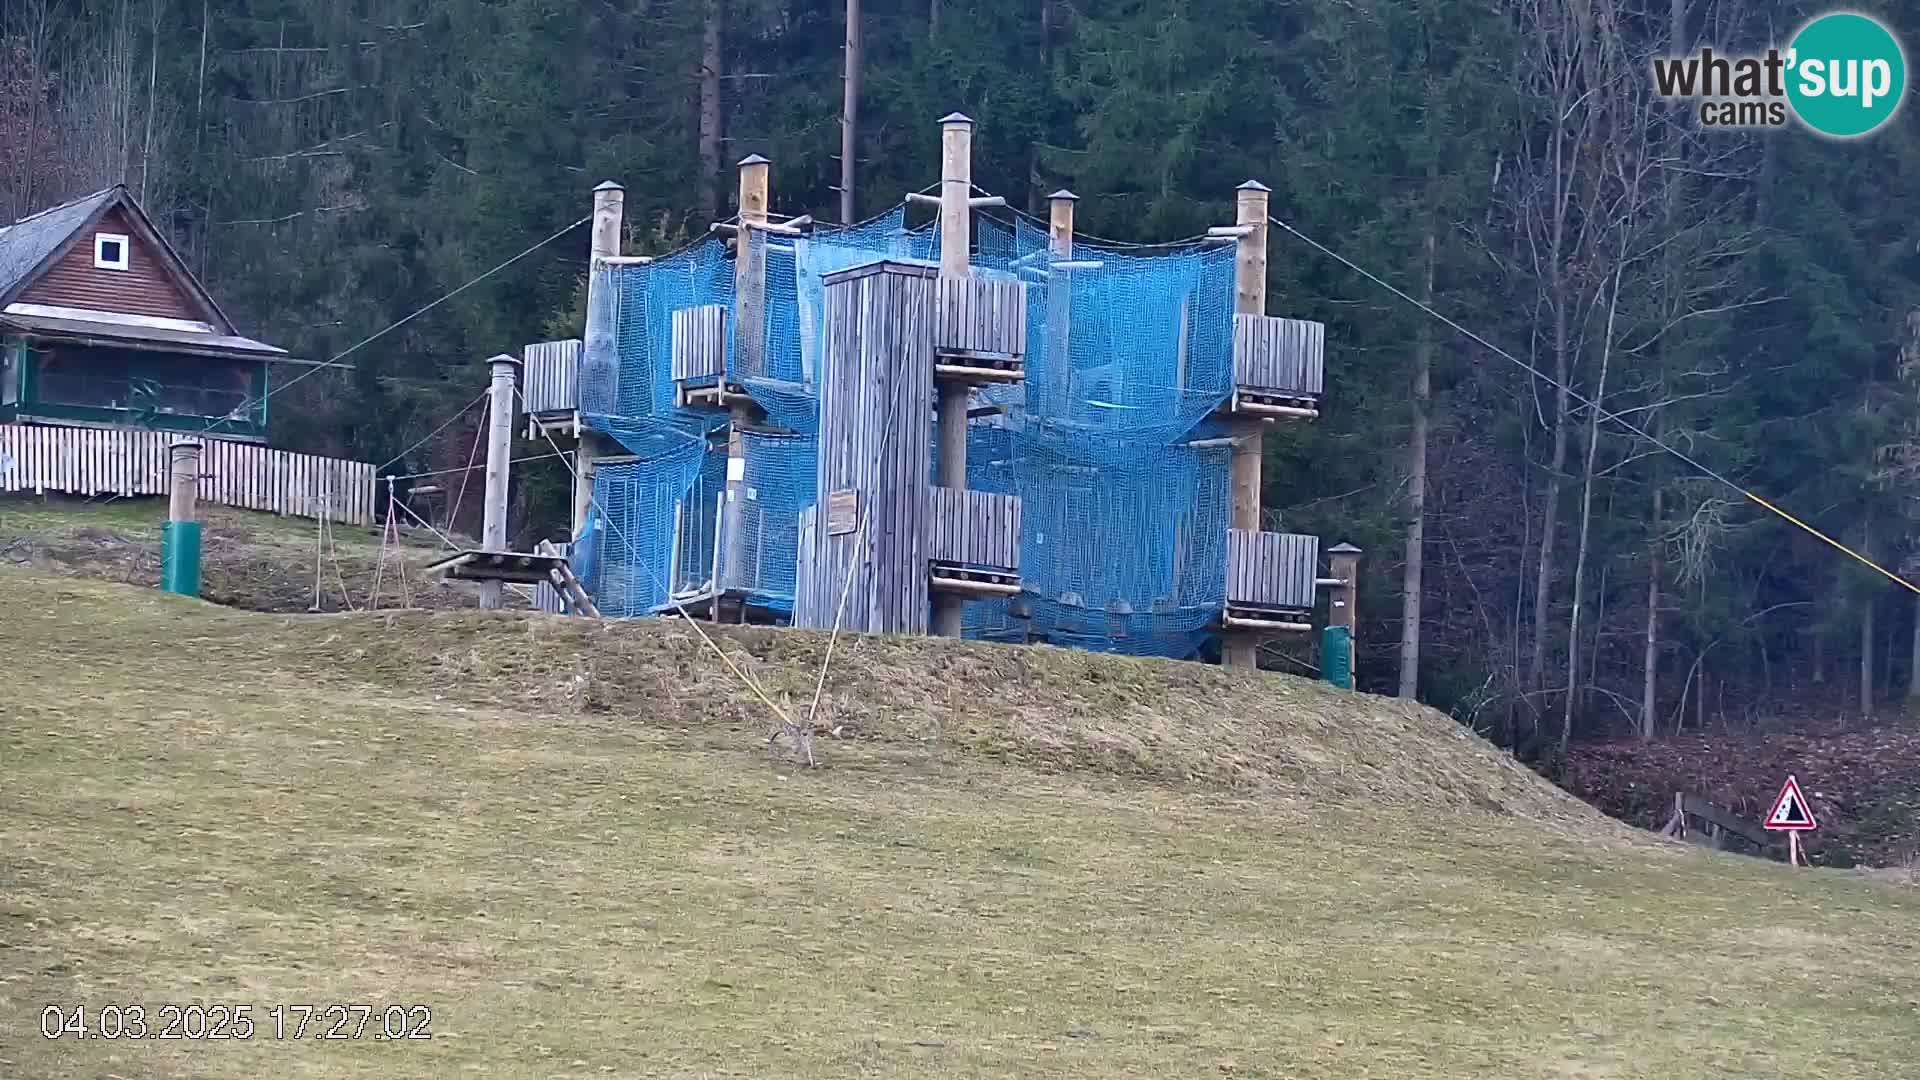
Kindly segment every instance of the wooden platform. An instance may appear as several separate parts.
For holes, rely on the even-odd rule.
[[[935,561],[928,564],[929,587],[933,590],[980,597],[1013,596],[1023,591],[1018,573]]]
[[[549,575],[556,570],[567,568],[567,559],[563,555],[474,549],[462,551],[433,563],[426,568],[426,572],[443,572],[449,579],[471,581],[497,581],[511,583],[537,585],[551,580]]]
[[[1018,496],[966,489],[932,487],[928,489],[927,528],[927,554],[930,561],[958,566],[973,566],[1003,570],[1017,577],[1019,567],[1021,502]]]
[[[1287,613],[1311,610],[1315,606],[1319,538],[1310,535],[1236,529],[1229,529],[1226,559],[1225,601],[1228,608]]]
[[[1309,419],[1316,416],[1324,388],[1324,350],[1325,328],[1322,323],[1250,314],[1235,314],[1233,339],[1234,391],[1224,411],[1255,417]]]
[[[522,357],[522,408],[529,416],[549,421],[570,416],[579,408],[579,381],[583,343],[579,338],[531,344],[524,347]]]

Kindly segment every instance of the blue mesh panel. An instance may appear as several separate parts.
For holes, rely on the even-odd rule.
[[[815,502],[817,443],[813,435],[785,435],[745,432],[742,437],[745,466],[744,492],[747,506],[740,516],[749,555],[745,587],[750,602],[782,614],[791,614],[795,591],[800,512]]]
[[[596,562],[598,580],[588,583],[596,604],[607,617],[622,618],[652,613],[666,602],[673,549],[675,510],[693,485],[706,455],[703,445],[691,443],[653,460],[601,466],[595,472],[594,495],[602,528],[600,548]]]
[[[1185,657],[1205,645],[1224,598],[1229,450],[1186,445],[1216,433],[1208,418],[1231,394],[1234,249],[1226,243],[1137,250],[1077,241],[1072,259],[1099,266],[1049,271],[1048,238],[1041,227],[976,218],[975,273],[1016,275],[1030,286],[1025,382],[976,388],[976,403],[1000,403],[1008,413],[975,421],[968,433],[968,484],[976,489],[1022,497],[1021,598],[974,601],[965,611],[967,637],[1008,642],[1039,640],[1102,651]],[[670,572],[676,591],[689,595],[711,585],[717,498],[724,488],[725,452],[705,436],[726,422],[717,411],[675,409],[670,368],[671,313],[686,306],[733,303],[733,268],[722,241],[712,239],[651,264],[605,271],[616,283],[589,318],[588,356],[617,355],[617,370],[583,375],[583,399],[605,429],[643,461],[602,470],[595,488],[606,509],[597,596],[609,616],[660,610]],[[818,386],[825,355],[825,275],[881,258],[936,262],[940,254],[937,221],[908,228],[903,206],[868,221],[799,238],[758,235],[767,243],[767,367],[742,381],[772,424],[796,434],[743,433],[750,503],[741,516],[750,548],[744,582],[751,602],[780,613],[792,610],[798,512],[816,501]],[[1069,324],[1062,352],[1049,350],[1049,321],[1064,300]],[[684,520],[674,537],[675,507]]]

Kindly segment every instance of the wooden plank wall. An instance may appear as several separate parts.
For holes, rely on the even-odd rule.
[[[9,424],[0,426],[0,491],[82,495],[166,495],[169,488],[169,446],[185,436],[167,432]],[[199,499],[214,504],[352,524],[373,525],[377,470],[370,464],[296,453],[210,437],[196,437],[203,444]]]
[[[121,207],[104,214],[100,222],[72,241],[71,246],[12,301],[157,317],[211,322],[216,318],[183,288],[167,255],[147,241]],[[130,247],[126,270],[113,270],[95,267],[96,235],[104,233],[126,236]]]
[[[931,323],[935,272],[933,267],[881,262],[826,276],[826,352],[821,391],[817,492],[858,489],[863,527],[835,536],[813,522],[808,595],[796,600],[795,625],[831,627],[848,572],[856,574],[842,626],[857,632],[925,634],[928,621],[926,489],[930,475],[933,396]]]
[[[818,622],[801,622],[801,613],[803,609],[811,616],[816,615],[820,605],[815,598],[819,587],[815,572],[817,506],[809,506],[802,509],[798,516],[798,547],[796,559],[796,582],[794,608],[794,625],[818,625]],[[830,613],[825,621],[831,626]]]
[[[1017,496],[962,489],[930,487],[928,491],[930,532],[928,558],[933,561],[1018,572],[1021,500]]]
[[[1308,610],[1314,607],[1318,560],[1318,537],[1306,535],[1231,529],[1228,535],[1226,600],[1229,605],[1288,610]]]
[[[963,279],[935,279],[933,345],[936,353],[977,353],[1025,356],[1027,329],[1026,285],[1019,281],[975,276]]]
[[[671,374],[675,381],[710,378],[722,375],[725,370],[727,306],[719,304],[709,304],[675,310],[671,317]]]
[[[1236,386],[1257,391],[1317,396],[1323,392],[1325,327],[1322,323],[1251,314],[1235,314],[1234,319],[1234,369]]]
[[[579,407],[578,384],[583,343],[581,339],[568,339],[559,341],[530,344],[523,351],[523,411],[534,414],[575,411]]]

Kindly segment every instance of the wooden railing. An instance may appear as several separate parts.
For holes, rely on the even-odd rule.
[[[929,515],[928,557],[930,561],[958,566],[975,566],[1014,572],[1019,570],[1021,501],[1018,497],[965,489],[933,487],[928,489]]]
[[[1322,323],[1250,314],[1234,315],[1234,382],[1242,392],[1302,399],[1318,399],[1323,392],[1325,327]]]
[[[938,278],[934,291],[933,344],[935,353],[944,356],[995,356],[1019,359],[1026,351],[1027,317],[1026,286],[1020,281],[971,276],[957,279]]]
[[[728,308],[724,304],[709,304],[675,310],[671,316],[671,376],[677,382],[720,377],[726,370]]]
[[[1305,611],[1314,608],[1318,559],[1317,536],[1231,529],[1228,534],[1226,600],[1228,606],[1281,611]]]
[[[169,446],[184,435],[157,431],[0,424],[0,491],[82,495],[167,495],[169,488]],[[203,445],[199,499],[221,505],[354,524],[373,524],[377,469],[370,464],[290,452],[209,437],[196,439]]]
[[[1778,855],[1785,845],[1773,834],[1700,796],[1684,792],[1675,792],[1674,811],[1661,831],[1662,835],[1678,839],[1686,839],[1722,850],[1750,851],[1770,856]]]
[[[583,343],[579,338],[531,344],[523,350],[522,394],[524,412],[535,416],[558,413],[571,413],[579,408],[579,375]]]

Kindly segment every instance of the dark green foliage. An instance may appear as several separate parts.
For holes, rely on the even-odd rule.
[[[1589,394],[1607,357],[1606,408],[1665,436],[1704,464],[1894,564],[1914,556],[1920,478],[1888,468],[1890,449],[1915,441],[1916,385],[1899,367],[1907,312],[1920,305],[1920,250],[1912,224],[1920,148],[1910,114],[1865,141],[1829,142],[1798,129],[1701,137],[1685,108],[1648,102],[1644,58],[1667,47],[1669,3],[1493,4],[1448,0],[1135,0],[1082,6],[1058,0],[868,0],[857,195],[865,216],[938,179],[937,116],[957,108],[976,118],[974,182],[1032,212],[1056,186],[1076,189],[1083,233],[1128,241],[1173,240],[1231,220],[1233,187],[1251,177],[1271,185],[1273,214],[1412,296],[1423,294],[1423,237],[1435,236],[1433,305],[1529,364],[1552,372],[1552,191],[1567,192],[1561,253],[1571,381]],[[351,348],[352,371],[309,377],[274,401],[276,438],[303,448],[386,462],[480,392],[488,355],[580,330],[586,238],[581,229],[368,344],[359,343],[585,215],[597,181],[625,184],[628,251],[662,254],[704,234],[703,178],[732,214],[733,161],[751,152],[774,159],[774,209],[836,217],[843,26],[839,4],[707,0],[212,0],[160,6],[157,22],[133,0],[67,0],[44,49],[55,84],[108,56],[128,122],[116,171],[0,152],[4,193],[50,200],[119,179],[149,186],[149,209],[248,330],[317,360]],[[1588,733],[1625,728],[1639,712],[1649,570],[1660,571],[1657,711],[1664,730],[1709,670],[1716,709],[1732,717],[1812,684],[1811,641],[1824,643],[1823,693],[1854,690],[1862,605],[1879,602],[1878,646],[1898,645],[1878,692],[1904,678],[1911,606],[1881,578],[1607,423],[1596,448],[1579,641],[1566,641],[1585,461],[1585,412],[1572,408],[1551,555],[1542,686],[1524,685],[1556,412],[1552,388],[1279,228],[1271,237],[1269,312],[1328,324],[1328,400],[1318,423],[1278,429],[1266,449],[1268,523],[1364,547],[1358,683],[1371,690],[1396,682],[1412,364],[1423,329],[1433,334],[1422,694],[1505,739],[1536,738],[1534,716],[1557,717],[1569,647],[1584,656],[1576,712]],[[1757,50],[1809,14],[1781,0],[1688,5],[1683,36],[1702,44]],[[704,178],[698,149],[704,22],[720,12],[721,174]],[[523,472],[527,535],[565,531],[565,473],[552,461]],[[459,468],[472,427],[458,424],[393,469]],[[34,80],[0,77],[0,140],[20,114]],[[0,28],[9,55],[31,54],[31,18]],[[1615,322],[1606,333],[1613,274],[1625,252]],[[1592,121],[1556,142],[1556,116]]]

